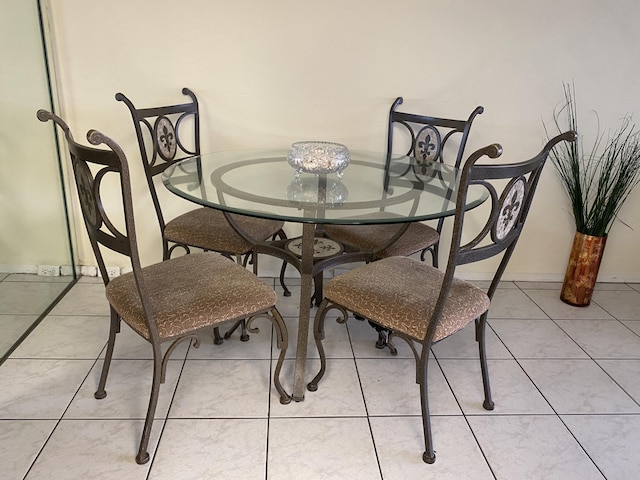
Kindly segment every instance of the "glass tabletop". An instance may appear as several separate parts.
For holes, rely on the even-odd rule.
[[[222,152],[195,156],[178,162],[166,169],[162,176],[163,182],[169,190],[179,196],[199,204],[228,212],[299,223],[332,224],[374,224],[429,220],[452,215],[455,211],[459,170],[437,162],[423,162],[407,156],[394,156],[387,167],[387,153],[351,151],[351,162],[341,174],[322,174],[298,173],[287,163],[287,150],[266,150],[262,149]],[[474,185],[467,193],[466,207],[470,209],[481,204],[488,196],[485,189]]]

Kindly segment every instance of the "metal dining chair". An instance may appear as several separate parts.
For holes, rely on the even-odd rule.
[[[105,388],[117,334],[120,332],[122,321],[150,344],[153,352],[153,377],[149,403],[136,461],[141,465],[149,461],[148,445],[161,385],[165,380],[165,370],[171,354],[181,342],[191,342],[196,349],[199,345],[198,333],[204,329],[234,324],[241,319],[247,319],[247,327],[255,334],[258,330],[251,325],[259,318],[268,318],[274,327],[276,344],[280,351],[274,374],[274,385],[284,405],[292,400],[281,385],[280,374],[288,343],[288,335],[285,323],[275,306],[277,298],[275,291],[241,265],[216,253],[195,253],[170,259],[145,267],[141,265],[137,243],[128,163],[123,151],[116,142],[95,130],[88,131],[87,138],[92,145],[106,144],[110,149],[98,149],[76,143],[66,123],[56,115],[40,109],[36,115],[43,122],[52,120],[64,131],[69,149],[77,191],[85,224],[105,287],[105,293],[110,305],[110,331],[101,375],[95,398],[102,399],[107,395]],[[125,255],[130,261],[132,272],[111,279],[108,277],[103,255],[109,250]],[[108,209],[103,201],[116,194],[113,190],[114,180],[119,184],[123,208]],[[124,230],[115,227],[124,210]],[[164,343],[169,343],[164,356],[161,347]]]
[[[448,119],[397,111],[397,107],[403,103],[403,97],[397,97],[391,106],[388,120],[387,137],[387,171],[393,171],[393,157],[399,153],[415,158],[417,168],[427,170],[432,162],[450,163],[453,167],[458,168],[462,160],[473,120],[485,110],[482,106],[476,107],[466,120]],[[327,236],[351,249],[358,249],[372,252],[372,258],[378,259],[401,255],[409,256],[420,252],[420,257],[423,261],[428,251],[431,255],[433,267],[438,267],[438,245],[445,219],[440,217],[435,227],[419,222],[402,225],[394,224],[350,225],[327,225],[324,229]],[[378,333],[377,348],[388,348],[394,356],[397,352],[387,341],[388,332],[377,324],[371,323]],[[392,176],[386,175],[386,182]]]
[[[446,270],[442,271],[416,259],[400,256],[389,257],[363,266],[338,276],[326,283],[324,290],[325,297],[315,317],[314,336],[320,356],[321,365],[318,374],[308,384],[308,390],[315,391],[327,368],[327,361],[322,342],[325,336],[324,322],[327,312],[335,309],[339,311],[338,323],[346,323],[350,312],[372,320],[390,331],[390,340],[400,338],[410,346],[416,360],[416,381],[420,388],[425,449],[423,460],[427,463],[435,462],[428,403],[428,362],[432,345],[452,335],[470,323],[475,322],[476,340],[478,344],[485,398],[483,403],[484,409],[493,410],[494,404],[491,396],[485,344],[486,321],[491,301],[520,236],[544,166],[551,149],[560,141],[575,141],[576,132],[570,131],[551,139],[538,154],[529,160],[505,164],[478,163],[483,157],[498,158],[502,152],[500,145],[494,144],[479,150],[470,156],[462,169],[456,203],[456,210],[449,256]],[[484,224],[470,241],[462,241],[463,229],[466,238],[471,238],[464,227],[467,213],[464,209],[465,199],[470,188],[483,188],[488,191],[490,202]],[[458,266],[488,259],[502,254],[487,292],[453,275]],[[475,218],[468,225],[483,225],[482,221]]]
[[[115,95],[116,100],[123,102],[129,109],[133,122],[149,189],[162,234],[164,259],[170,258],[174,249],[179,247],[189,253],[191,247],[218,252],[230,258],[234,257],[245,266],[250,258],[257,274],[257,256],[254,250],[254,241],[262,241],[272,238],[287,239],[283,227],[285,222],[226,213],[210,208],[205,207],[194,209],[168,221],[165,221],[154,179],[168,168],[185,158],[200,154],[200,119],[198,102],[195,94],[187,88],[183,88],[182,93],[190,98],[190,102],[174,105],[136,108],[130,99],[120,92]],[[249,340],[244,322],[240,322],[242,342]],[[223,343],[222,339],[216,329],[215,344]],[[226,339],[232,334],[237,325],[225,334]]]

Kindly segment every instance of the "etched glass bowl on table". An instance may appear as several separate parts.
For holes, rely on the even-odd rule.
[[[301,172],[316,174],[324,174],[337,173],[338,179],[342,178],[344,170],[350,163],[350,155],[346,146],[338,143],[321,141],[304,141],[293,143],[287,157],[288,162],[295,170],[296,179],[298,179]]]

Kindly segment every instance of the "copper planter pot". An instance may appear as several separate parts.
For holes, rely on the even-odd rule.
[[[576,232],[573,243],[561,292],[560,299],[564,302],[574,306],[587,306],[590,304],[606,242],[607,236],[600,237],[592,236]]]

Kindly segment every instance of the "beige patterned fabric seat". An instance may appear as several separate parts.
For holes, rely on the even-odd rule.
[[[169,221],[164,227],[164,236],[168,241],[178,244],[193,246],[205,250],[219,252],[235,256],[245,255],[252,250],[254,245],[238,234],[229,223],[222,212],[211,208],[203,207],[185,213]],[[231,215],[235,222],[248,236],[258,241],[264,241],[273,237],[283,226],[282,222],[235,215]]]
[[[273,328],[277,347],[280,351],[273,376],[275,387],[284,405],[292,400],[280,383],[280,375],[288,343],[288,335],[285,323],[275,306],[277,298],[275,291],[243,266],[217,253],[210,252],[190,254],[142,267],[137,242],[128,162],[121,148],[111,139],[94,130],[88,132],[87,137],[92,145],[106,144],[110,149],[100,149],[81,145],[75,142],[66,123],[54,114],[39,109],[38,117],[42,122],[52,120],[64,131],[69,149],[78,196],[88,234],[105,288],[105,293],[110,305],[110,332],[101,375],[95,399],[106,398],[106,382],[117,336],[123,321],[150,344],[153,355],[152,385],[148,409],[136,459],[139,464],[147,463],[150,457],[147,450],[161,385],[165,379],[165,369],[170,355],[181,342],[190,342],[195,349],[199,346],[198,334],[205,328],[214,329],[222,325],[233,325],[245,319],[248,330],[258,333],[252,326],[258,319],[267,319]],[[103,255],[116,252],[128,258],[132,272],[111,279],[108,276]],[[122,208],[112,211],[103,204],[103,189],[113,196],[112,185],[119,185],[124,211],[124,233],[118,229],[112,219],[122,217]],[[170,343],[163,355],[162,344],[166,342]]]
[[[417,222],[410,224],[405,232],[395,241],[387,245],[404,225],[393,224],[357,225],[325,225],[325,232],[329,237],[353,249],[369,251],[377,251],[376,256],[380,258],[395,256],[408,256],[437,244],[440,236],[437,230],[427,225]]]
[[[347,307],[353,312],[397,333],[401,333],[419,340],[424,340],[445,277],[443,272],[415,259],[404,257],[391,257],[372,263],[361,270],[350,271],[335,278],[325,286],[325,295],[333,302]],[[453,278],[440,320],[436,325],[433,341],[438,341],[456,332],[489,310],[490,302],[486,292],[470,283]]]
[[[550,140],[539,154],[523,162],[499,164],[482,164],[477,162],[483,157],[498,158],[503,151],[497,143],[484,148],[471,155],[462,169],[456,200],[456,211],[447,267],[445,272],[415,259],[397,256],[385,258],[354,269],[331,280],[324,287],[324,299],[320,305],[314,320],[314,336],[320,357],[320,371],[307,385],[308,391],[316,391],[327,369],[327,360],[322,343],[325,337],[324,323],[329,310],[339,310],[338,323],[346,323],[351,314],[369,319],[390,332],[389,342],[398,337],[409,345],[416,361],[416,380],[420,388],[425,449],[422,458],[427,463],[435,462],[428,403],[428,362],[433,344],[454,334],[470,323],[475,323],[475,338],[478,343],[484,393],[483,407],[488,410],[495,408],[490,390],[485,343],[486,320],[492,298],[516,245],[524,224],[542,171],[551,149],[560,141],[575,141],[576,133],[571,131]],[[457,266],[488,259],[495,256],[501,256],[488,290],[483,290],[455,276]],[[467,192],[470,188],[486,189],[490,209],[477,209],[485,215],[484,219],[477,216],[468,224],[477,229],[464,235],[472,240],[462,243],[462,232],[466,213],[464,209]]]
[[[267,312],[274,307],[277,299],[275,291],[243,267],[217,254],[194,253],[145,267],[142,271],[149,302],[153,307],[158,336],[162,340],[169,340],[203,328],[235,321],[262,312]],[[112,279],[106,286],[106,297],[111,305],[125,322],[145,339],[150,340],[151,335],[145,313],[136,285],[135,277],[132,272]]]

